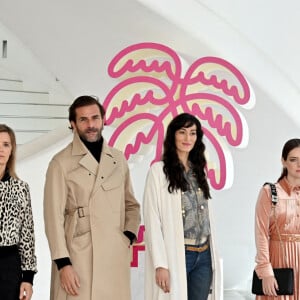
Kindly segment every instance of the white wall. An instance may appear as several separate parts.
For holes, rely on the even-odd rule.
[[[70,102],[70,94],[57,79],[54,74],[48,71],[29,48],[12,32],[1,23],[0,24],[0,42],[2,48],[2,41],[7,41],[7,57],[2,57],[2,49],[1,47],[0,66],[0,78],[23,80],[23,89],[27,91],[49,92],[49,103],[57,103],[62,104]]]

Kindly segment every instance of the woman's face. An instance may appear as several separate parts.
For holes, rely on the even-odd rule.
[[[12,150],[12,146],[10,137],[8,133],[6,132],[0,132],[0,167],[6,167],[6,165],[10,157]]]
[[[290,151],[288,155],[286,160],[284,160],[282,159],[283,168],[284,167],[287,169],[288,179],[295,180],[300,180],[300,147],[297,147]]]
[[[193,148],[197,139],[197,129],[195,124],[190,127],[186,128],[183,127],[175,132],[175,143],[176,149],[178,154],[189,153]]]

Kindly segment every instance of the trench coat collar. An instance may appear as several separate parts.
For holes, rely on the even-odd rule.
[[[81,140],[78,134],[75,132],[74,134],[72,146],[72,156],[82,156],[78,164],[85,168],[90,172],[95,175],[97,174],[98,168],[98,163],[84,144]]]

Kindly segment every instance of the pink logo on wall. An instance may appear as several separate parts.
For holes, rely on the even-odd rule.
[[[114,128],[109,144],[123,150],[127,159],[143,150],[148,145],[152,145],[155,150],[153,161],[160,160],[166,127],[173,117],[182,112],[190,113],[198,117],[204,130],[207,161],[207,173],[211,186],[217,190],[230,187],[233,180],[233,165],[230,147],[245,147],[248,142],[248,126],[240,110],[252,108],[255,102],[255,97],[247,80],[239,70],[226,60],[216,57],[202,57],[190,63],[170,48],[164,45],[155,43],[139,43],[128,47],[119,52],[111,61],[108,68],[109,75],[113,78],[117,78],[119,82],[109,93],[105,99],[104,104],[106,111],[106,124]]]
[[[131,267],[138,267],[138,255],[140,251],[145,251],[144,235],[145,229],[144,225],[139,226],[139,230],[136,242],[133,244],[132,249],[132,256]]]

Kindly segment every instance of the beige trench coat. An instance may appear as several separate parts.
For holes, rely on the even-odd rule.
[[[104,140],[101,156],[100,165],[94,158],[81,141],[75,132],[73,142],[52,158],[47,171],[44,195],[44,207],[45,229],[49,244],[52,260],[65,257],[70,257],[72,264],[80,279],[80,295],[76,297],[68,296],[60,286],[59,273],[55,264],[52,264],[51,289],[50,300],[130,300],[130,256],[129,239],[122,233],[127,230],[137,234],[140,221],[140,206],[133,194],[127,162],[123,154],[119,151],[109,147]]]

